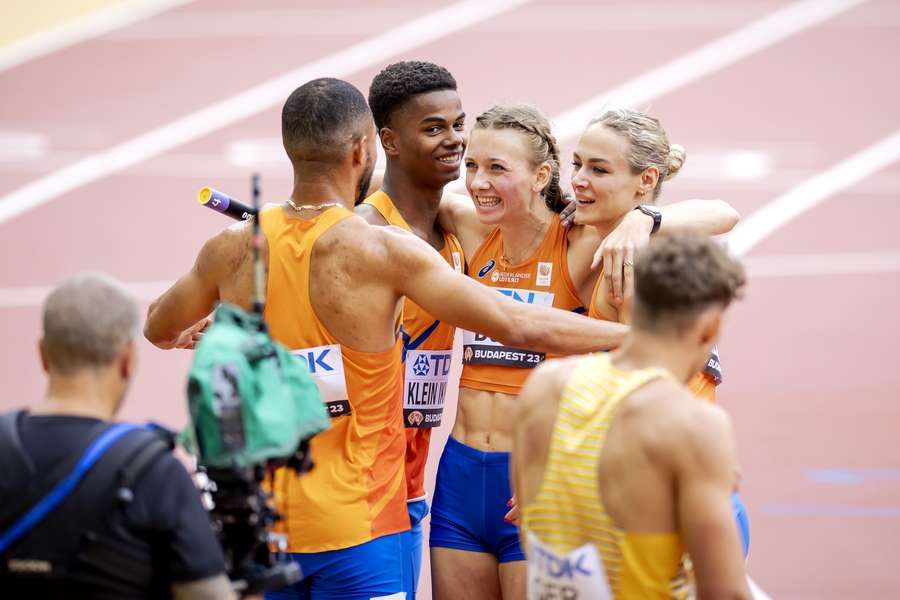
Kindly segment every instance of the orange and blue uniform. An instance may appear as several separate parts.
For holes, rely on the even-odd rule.
[[[508,452],[481,452],[450,437],[442,455],[438,471],[432,512],[430,542],[432,547],[444,547],[493,554],[500,563],[524,559],[516,528],[503,520],[511,493]],[[567,260],[568,245],[567,232],[555,214],[541,243],[532,256],[518,264],[511,264],[503,258],[503,241],[499,227],[495,228],[468,260],[468,275],[514,300],[583,313],[584,309],[569,276]],[[517,395],[532,368],[547,358],[544,353],[509,347],[477,332],[463,331],[463,366],[460,387]]]
[[[428,512],[424,483],[425,473],[432,428],[440,426],[448,384],[455,331],[455,326],[440,321],[407,297],[404,301],[401,331],[403,346],[402,358],[404,365],[403,420],[406,436],[406,470],[407,496],[411,527],[410,532],[410,555],[413,562],[414,578],[417,583],[421,563],[422,541],[421,521]],[[388,224],[412,233],[412,229],[386,193],[378,190],[363,201],[376,209]],[[456,237],[443,231],[443,246],[439,254],[458,272],[462,272],[465,262],[462,248]]]
[[[404,471],[405,447],[402,422],[402,348],[399,340],[390,348],[381,352],[361,352],[341,344],[318,319],[309,296],[310,267],[313,245],[328,229],[353,214],[342,208],[331,208],[312,219],[288,218],[281,206],[261,211],[260,223],[269,247],[266,319],[273,337],[306,361],[332,417],[330,428],[311,439],[310,450],[316,467],[300,477],[287,468],[276,471],[272,487],[276,505],[284,519],[278,526],[288,537],[288,550],[301,564],[305,577],[299,594],[316,594],[316,585],[327,596],[330,584],[337,590],[357,587],[360,596],[368,597],[405,590],[393,581],[368,585],[365,581],[366,569],[378,562],[396,569],[398,581],[404,568],[397,536],[409,529]],[[340,580],[340,569],[334,567],[334,560],[344,555],[331,551],[346,550],[349,565],[360,561],[359,551],[377,552],[377,559],[353,566],[354,581]],[[318,564],[322,556],[327,556],[328,564]]]
[[[514,300],[572,311],[585,312],[568,272],[567,256],[568,248],[567,229],[562,226],[558,217],[554,215],[544,239],[533,255],[519,264],[509,264],[503,258],[503,242],[499,226],[491,232],[469,260],[468,275]],[[462,387],[517,395],[531,370],[546,358],[544,353],[508,347],[476,332],[464,331],[463,336],[463,367],[460,383]]]

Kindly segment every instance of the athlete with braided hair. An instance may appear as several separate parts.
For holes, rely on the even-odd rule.
[[[560,151],[546,118],[537,109],[525,105],[495,106],[478,117],[470,138],[466,158],[466,184],[471,200],[445,194],[439,217],[440,226],[458,236],[466,256],[469,276],[516,300],[584,313],[597,279],[590,264],[603,239],[594,227],[563,227],[558,213],[567,205],[560,184]],[[463,368],[456,421],[440,462],[433,502],[430,539],[433,588],[436,600],[472,598],[522,598],[525,592],[525,563],[515,526],[504,518],[510,502],[509,463],[517,396],[526,377],[547,355],[507,346],[479,333],[466,331],[463,336]],[[730,230],[738,220],[735,211],[722,201],[688,201],[663,208],[661,225],[670,231],[698,225],[706,234],[718,234]],[[645,243],[656,220],[650,215],[632,210],[607,234],[619,244],[636,246]]]

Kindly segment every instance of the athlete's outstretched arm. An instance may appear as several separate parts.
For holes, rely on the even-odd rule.
[[[678,515],[681,532],[694,567],[698,600],[751,600],[752,596],[747,581],[740,539],[732,509],[731,496],[735,483],[736,463],[732,429],[728,417],[719,408],[704,405],[677,441],[673,454],[675,462]]]
[[[441,256],[423,241],[418,238],[390,228],[375,228],[369,235],[380,235],[385,255],[368,255],[367,259],[371,264],[370,276],[391,282],[402,295],[407,296],[437,318],[463,328],[481,333],[511,346],[557,353],[570,354],[615,348],[621,341],[628,327],[619,324],[590,319],[567,311],[537,306],[515,301],[500,294],[496,291],[454,271]]]
[[[194,340],[193,330],[205,328],[207,315],[212,311],[219,299],[219,294],[215,264],[216,255],[222,251],[222,233],[205,243],[191,270],[176,281],[172,286],[150,305],[144,328],[144,336],[156,346],[165,349],[180,347],[191,348]]]
[[[597,268],[602,262],[607,285],[616,304],[620,304],[628,290],[628,284],[623,280],[628,274],[622,267],[629,261],[633,261],[637,251],[648,243],[653,225],[653,218],[637,210],[631,210],[623,219],[601,242],[594,255],[592,268]],[[726,233],[732,230],[740,219],[739,213],[727,203],[719,199],[712,200],[690,199],[659,207],[662,215],[660,231],[671,232],[690,230],[712,236]]]

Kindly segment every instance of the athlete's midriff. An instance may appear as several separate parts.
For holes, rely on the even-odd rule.
[[[516,412],[518,404],[516,395],[461,387],[459,392],[456,421],[451,433],[454,439],[468,446],[484,452],[508,452],[512,450],[513,422],[512,417]]]

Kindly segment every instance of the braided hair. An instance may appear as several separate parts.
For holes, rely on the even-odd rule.
[[[560,150],[556,139],[553,135],[547,118],[536,108],[525,104],[512,104],[510,105],[496,105],[477,117],[475,129],[511,129],[523,133],[528,139],[532,153],[532,166],[537,167],[545,162],[549,163],[551,169],[550,180],[541,192],[546,204],[552,211],[559,213],[568,204],[560,185]]]

